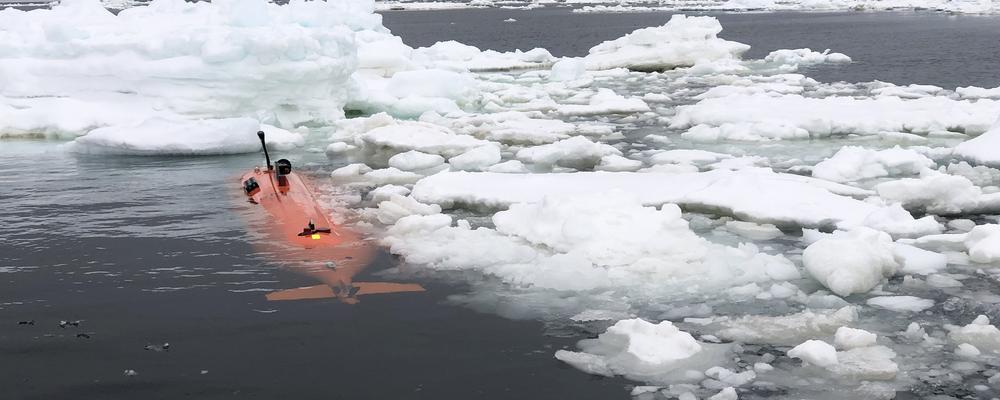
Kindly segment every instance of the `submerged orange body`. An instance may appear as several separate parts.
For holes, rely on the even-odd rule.
[[[246,189],[246,184],[251,178],[257,184],[257,188],[246,192],[250,202],[261,206],[269,215],[270,231],[288,243],[307,249],[315,249],[316,256],[321,256],[325,249],[331,249],[351,238],[342,237],[340,231],[335,229],[303,180],[294,172],[284,176],[285,185],[279,185],[274,170],[257,169],[244,175],[241,179]],[[331,232],[307,232],[311,223],[315,229],[329,229]]]
[[[267,237],[258,247],[293,270],[304,273],[321,281],[322,285],[278,291],[267,295],[268,300],[289,300],[336,297],[347,303],[356,303],[359,295],[382,293],[423,291],[421,285],[380,282],[353,282],[353,277],[365,269],[373,259],[374,249],[360,238],[355,231],[333,225],[304,180],[293,172],[279,176],[274,169],[256,168],[241,177],[245,193],[258,222],[257,230],[263,230]]]

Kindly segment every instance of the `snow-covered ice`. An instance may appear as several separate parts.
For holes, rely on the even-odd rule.
[[[803,264],[811,276],[836,294],[843,296],[869,291],[885,278],[894,274],[898,265],[894,258],[891,238],[884,233],[865,228],[860,228],[844,234],[821,239],[807,247],[803,253]]]
[[[788,356],[794,358],[798,358],[807,363],[822,367],[832,367],[838,363],[837,352],[834,346],[819,340],[808,340],[796,346],[787,352]]]
[[[76,139],[67,146],[74,152],[99,154],[160,155],[207,155],[249,153],[260,151],[260,142],[255,133],[265,131],[267,144],[276,150],[289,150],[303,144],[304,140],[301,134],[270,126],[260,124],[257,120],[249,118],[210,119],[200,120],[173,120],[157,118],[152,118],[135,125],[111,126],[96,129]]]
[[[893,148],[884,150],[874,150],[856,146],[848,146],[840,149],[834,156],[819,163],[812,169],[812,175],[818,178],[830,180],[836,182],[850,182],[865,179],[902,175],[914,175],[919,173],[922,169],[934,167],[935,163],[924,155],[912,150],[903,149],[897,146]]]
[[[955,148],[955,154],[976,163],[993,166],[1000,166],[1000,118],[991,129],[975,138],[971,139],[960,144]]]
[[[413,195],[420,201],[439,204],[445,207],[464,205],[503,208],[515,203],[537,203],[547,195],[579,195],[587,193],[604,192],[616,189],[635,194],[643,204],[652,205],[672,203],[721,212],[755,222],[809,227],[827,225],[860,225],[866,217],[879,208],[844,195],[866,193],[856,189],[800,176],[774,173],[768,170],[747,169],[738,171],[720,170],[698,173],[684,173],[678,174],[611,172],[565,173],[517,175],[489,173],[442,173],[423,179],[415,186]],[[788,197],[786,193],[795,193],[797,197]]]
[[[674,15],[664,26],[639,29],[621,38],[603,43],[591,48],[584,60],[588,69],[609,69],[622,67],[634,70],[667,70],[671,68],[692,66],[701,62],[710,62],[722,60],[735,60],[750,47],[746,45],[716,37],[722,30],[722,26],[715,18],[679,15]]]
[[[877,335],[873,333],[864,330],[847,327],[845,326],[837,329],[834,342],[837,347],[843,350],[847,350],[872,346],[876,344]]]
[[[581,352],[560,350],[555,353],[556,358],[588,373],[607,376],[624,375],[631,378],[666,382],[675,381],[696,381],[704,375],[700,372],[717,362],[722,362],[727,346],[701,343],[696,340],[688,333],[680,330],[667,320],[656,324],[640,319],[624,319],[609,328],[596,339],[584,340],[579,343]]]
[[[934,301],[929,299],[925,299],[912,296],[879,296],[867,299],[867,304],[880,308],[900,312],[917,312],[922,311],[934,306]]]

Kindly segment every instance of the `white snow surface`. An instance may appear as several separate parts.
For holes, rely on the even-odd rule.
[[[31,107],[43,107],[45,102],[57,97],[85,101],[102,101],[115,94],[114,103],[105,106],[141,104],[149,107],[144,114],[178,113],[206,117],[263,117],[266,122],[288,126],[303,121],[331,121],[342,117],[350,76],[358,65],[353,37],[356,30],[382,30],[379,17],[371,13],[371,2],[360,0],[329,2],[294,1],[282,7],[262,0],[188,3],[174,0],[155,0],[147,6],[127,9],[114,16],[97,0],[66,0],[49,10],[19,11],[6,9],[0,16],[0,98],[12,98]],[[106,121],[94,121],[83,129],[111,125]],[[57,119],[41,125],[66,127]],[[269,114],[256,115],[262,109]],[[51,119],[62,117],[56,112]]]
[[[492,219],[496,228],[471,228],[467,222],[459,221],[453,226],[450,216],[438,215],[404,217],[389,229],[384,240],[391,252],[403,256],[407,261],[440,270],[473,270],[495,276],[512,285],[526,288],[582,291],[615,288],[636,292],[637,298],[655,293],[682,297],[710,287],[725,288],[756,282],[783,281],[801,277],[794,265],[784,257],[763,254],[753,245],[734,247],[712,244],[691,231],[677,206],[667,203],[659,209],[644,206],[637,198],[626,193],[611,193],[603,195],[554,196],[544,198],[538,203],[513,204],[509,210],[496,213]]]
[[[421,180],[414,188],[413,195],[420,201],[440,204],[447,208],[456,204],[503,208],[515,203],[537,203],[547,195],[576,195],[605,192],[616,189],[635,194],[643,204],[654,205],[673,203],[721,212],[754,222],[811,227],[825,225],[857,226],[880,207],[851,198],[846,195],[867,193],[862,190],[810,178],[751,168],[737,171],[719,170],[697,173],[662,173],[598,172],[513,175],[489,173],[442,173]]]
[[[1000,102],[989,100],[968,101],[935,96],[915,99],[904,99],[892,96],[872,98],[861,98],[834,96],[819,98],[807,97],[797,94],[774,95],[770,94],[744,94],[704,99],[695,104],[678,107],[677,115],[670,121],[673,128],[691,128],[702,125],[709,127],[745,130],[761,137],[773,137],[772,130],[795,132],[795,128],[805,130],[813,137],[853,134],[864,135],[875,135],[881,132],[904,132],[920,134],[951,130],[975,134],[985,132],[1000,113]]]
[[[977,137],[964,142],[955,147],[955,154],[968,160],[975,163],[996,167],[1000,166],[1000,118],[995,124],[986,132]]]
[[[211,155],[261,152],[261,145],[256,133],[261,130],[265,131],[267,144],[271,150],[289,150],[302,144],[304,140],[302,135],[271,126],[261,125],[256,119],[246,118],[213,119],[199,120],[173,120],[153,118],[135,125],[113,126],[96,129],[68,144],[69,150],[80,153],[144,155]]]
[[[814,177],[842,183],[889,176],[906,175],[915,175],[925,168],[930,168],[935,165],[934,161],[913,150],[903,149],[898,146],[883,150],[874,150],[857,146],[845,146],[831,157],[814,166],[812,173]]]

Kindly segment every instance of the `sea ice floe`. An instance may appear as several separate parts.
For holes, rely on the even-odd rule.
[[[831,53],[829,49],[822,52],[817,52],[807,48],[801,48],[799,49],[782,49],[770,52],[764,59],[764,61],[790,65],[809,65],[827,63],[849,63],[853,60],[848,56],[841,53]]]
[[[917,237],[941,233],[944,227],[932,216],[926,216],[916,219],[898,203],[894,203],[873,212],[866,217],[863,224],[868,227],[888,233],[895,238],[904,237]]]
[[[969,324],[964,326],[945,326],[950,329],[949,338],[957,344],[966,343],[974,346],[979,351],[995,353],[1000,353],[1000,330],[995,326],[990,324],[989,318],[983,315],[980,315]]]
[[[436,114],[428,113],[421,116],[420,120],[448,127],[457,133],[474,136],[481,139],[493,141],[511,145],[538,145],[550,143],[566,139],[572,135],[581,134],[581,127],[556,119],[537,118],[526,113],[513,111],[466,115],[446,118]]]
[[[829,225],[858,226],[879,207],[844,195],[867,194],[867,191],[801,176],[775,173],[767,169],[752,168],[734,171],[718,170],[699,173],[588,172],[580,173],[526,174],[464,173],[443,173],[424,178],[414,188],[414,195],[419,201],[439,204],[446,208],[458,205],[480,207],[503,208],[515,203],[537,203],[547,195],[580,195],[619,189],[636,195],[643,204],[652,205],[675,203],[688,207],[720,212],[754,222],[811,227]]]
[[[435,205],[428,205],[417,202],[410,197],[397,194],[389,195],[389,199],[379,202],[378,207],[375,213],[379,221],[385,224],[391,224],[406,216],[415,215],[430,215],[439,214],[441,210],[439,206]]]
[[[889,381],[894,380],[899,372],[899,365],[892,360],[897,356],[895,352],[887,346],[874,345],[872,346],[855,348],[837,353],[838,363],[827,368],[838,379],[851,379],[857,381],[870,381],[874,380]]]
[[[967,87],[959,87],[955,89],[956,93],[963,98],[977,99],[982,98],[1000,99],[1000,87],[992,88],[984,88],[980,87],[971,86]]]
[[[851,328],[846,326],[838,328],[835,334],[834,343],[838,349],[847,350],[872,346],[876,344],[877,336],[876,334],[860,329]]]
[[[626,172],[635,171],[641,168],[643,164],[642,161],[634,160],[615,154],[611,154],[601,157],[599,163],[595,166],[595,170],[614,172]]]
[[[721,364],[729,346],[699,342],[686,332],[680,330],[667,320],[656,324],[640,319],[627,319],[619,321],[595,339],[583,340],[579,342],[580,352],[560,350],[555,353],[556,358],[588,373],[606,376],[623,375],[627,377],[653,383],[697,382],[704,376],[703,371],[714,365]]]
[[[855,146],[845,146],[831,157],[814,166],[811,174],[815,177],[841,183],[858,181],[864,179],[901,175],[915,175],[925,168],[930,168],[935,165],[934,161],[913,150],[903,149],[897,146],[890,149],[876,150]]]
[[[876,307],[898,312],[917,312],[925,310],[934,306],[934,301],[929,299],[925,299],[912,296],[880,296],[867,299],[867,304]]]
[[[403,171],[416,171],[430,169],[444,164],[445,160],[442,156],[435,154],[431,154],[423,153],[415,150],[411,150],[406,152],[396,154],[388,159],[388,165]]]
[[[971,261],[979,263],[992,263],[1000,261],[1000,225],[994,224],[978,225],[971,230],[965,238],[964,243]]]
[[[499,146],[490,144],[474,148],[454,157],[449,158],[448,162],[453,169],[471,171],[483,171],[496,164],[502,160],[501,151]]]
[[[98,154],[161,155],[208,155],[250,153],[260,151],[260,143],[255,132],[263,130],[266,134],[266,142],[276,150],[287,150],[302,145],[304,140],[301,134],[266,125],[261,125],[256,119],[240,118],[193,120],[173,120],[158,118],[152,118],[135,125],[111,126],[96,129],[68,144],[68,148],[74,152]]]
[[[148,101],[141,101],[125,94],[110,94],[102,96],[100,100],[96,99],[85,100],[66,97],[5,97],[0,91],[0,139],[9,137],[58,138],[72,139],[85,134],[94,129],[107,126],[136,125],[153,118],[173,119],[177,120],[181,118],[170,112],[154,110],[153,104]]]
[[[946,255],[939,253],[922,249],[906,244],[897,242],[893,248],[893,253],[896,260],[900,264],[899,273],[908,274],[926,275],[935,273],[945,269],[947,267],[948,259]]]
[[[1000,167],[1000,120],[998,120],[991,129],[977,137],[964,142],[955,147],[955,154],[972,162],[996,167]]]
[[[768,240],[777,238],[783,236],[784,233],[773,224],[756,224],[751,222],[741,221],[726,221],[725,228],[729,231],[735,233],[743,237],[754,240]]]
[[[586,64],[582,58],[564,58],[554,64],[551,68],[549,76],[549,80],[559,82],[576,80],[584,77],[587,71]]]
[[[885,233],[865,228],[859,228],[849,232],[821,239],[809,245],[803,252],[803,265],[812,277],[838,295],[843,296],[867,292],[877,285],[885,278],[893,275],[898,267],[893,254],[892,239]]]
[[[907,178],[880,183],[874,187],[876,191],[882,199],[890,202],[899,203],[908,210],[917,211],[923,211],[940,215],[948,215],[996,212],[1000,212],[1000,192],[985,193],[982,188],[976,186],[968,179],[964,177],[943,173],[933,170],[926,169],[921,171],[919,178]]]
[[[592,48],[584,59],[588,69],[594,70],[609,69],[622,67],[640,71],[661,70],[692,66],[701,62],[738,59],[741,54],[749,49],[748,45],[721,39],[716,36],[723,30],[721,24],[713,17],[674,15],[666,25],[640,29],[618,39],[604,42]]]
[[[684,129],[702,125],[711,128],[723,128],[740,132],[740,136],[770,138],[776,135],[770,131],[777,129],[797,137],[795,128],[805,130],[813,137],[854,134],[861,135],[875,135],[881,132],[903,132],[925,134],[936,131],[959,131],[972,134],[985,132],[1000,113],[1000,102],[989,100],[970,101],[956,100],[946,97],[930,97],[908,100],[895,97],[859,98],[843,96],[833,96],[817,98],[793,94],[783,95],[755,94],[708,98],[697,103],[678,107],[677,115],[671,120],[671,127]]]
[[[516,158],[522,162],[547,166],[557,165],[579,169],[591,169],[601,161],[603,157],[613,155],[621,155],[620,150],[608,145],[594,142],[582,136],[575,136],[554,143],[525,148],[517,152]]]
[[[152,1],[148,6],[128,9],[114,15],[97,0],[63,1],[50,10],[20,11],[9,9],[0,14],[0,31],[5,32],[0,49],[0,75],[6,83],[0,87],[0,95],[32,102],[57,97],[98,101],[110,94],[129,94],[116,103],[130,109],[128,102],[151,105],[153,110],[215,118],[253,116],[260,110],[268,110],[265,122],[287,126],[308,120],[330,122],[343,116],[342,108],[348,96],[349,80],[357,65],[354,30],[382,30],[379,17],[371,13],[371,2],[356,0],[329,3],[297,1],[281,6],[261,0],[190,3],[171,1]]]
[[[833,334],[838,328],[852,324],[858,319],[858,309],[853,306],[846,306],[836,310],[808,310],[793,314],[780,316],[772,316],[750,315],[736,318],[722,317],[717,321],[713,321],[711,327],[717,327],[719,337],[729,340],[745,343],[760,344],[793,345],[815,337],[825,337]]]
[[[377,127],[360,135],[355,138],[355,143],[365,148],[365,150],[374,153],[386,154],[390,156],[412,150],[430,154],[435,154],[450,158],[481,146],[489,145],[491,142],[483,140],[467,135],[456,134],[447,128],[432,124],[410,121],[400,121],[389,125]]]
[[[685,296],[710,287],[725,288],[756,282],[781,281],[800,278],[798,270],[786,258],[762,253],[753,245],[730,247],[711,243],[691,232],[676,205],[666,204],[659,209],[644,206],[635,198],[623,193],[612,193],[601,196],[547,197],[538,203],[517,204],[493,216],[494,229],[484,227],[473,229],[461,220],[454,227],[447,216],[414,216],[402,218],[387,230],[385,242],[393,253],[403,256],[407,261],[442,270],[471,270],[495,276],[516,287],[540,289],[583,290],[610,288],[635,292],[637,296]]]
[[[607,114],[629,114],[650,111],[649,106],[640,98],[627,98],[617,94],[613,91],[605,88],[600,88],[593,96],[589,97],[587,104],[564,104],[557,107],[557,113],[567,116],[581,116]]]
[[[788,351],[787,356],[794,358],[798,358],[807,363],[821,367],[832,367],[838,363],[837,352],[834,346],[820,340],[807,340]]]
[[[489,50],[481,50],[476,47],[450,40],[437,43],[431,46],[414,49],[412,55],[414,62],[429,66],[453,70],[467,70],[472,72],[511,71],[521,69],[537,69],[550,66],[558,60],[546,50],[541,48],[535,48],[528,51],[500,52]]]

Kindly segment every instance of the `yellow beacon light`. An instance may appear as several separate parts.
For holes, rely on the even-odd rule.
[[[317,240],[321,239],[321,235],[319,234],[312,234],[311,237],[313,240]]]

